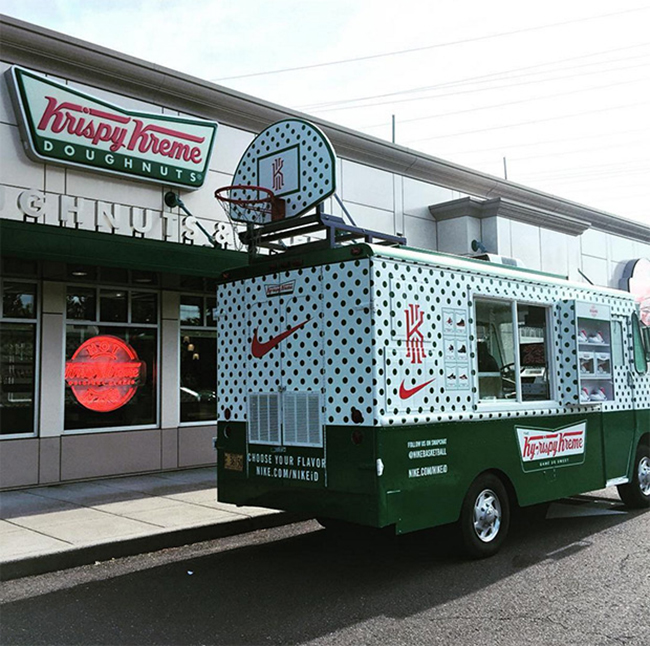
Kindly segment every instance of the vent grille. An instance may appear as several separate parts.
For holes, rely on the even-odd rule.
[[[248,441],[252,444],[299,446],[323,447],[322,412],[321,397],[319,392],[291,392],[279,393],[248,393]]]
[[[249,393],[248,400],[248,439],[250,443],[257,444],[272,444],[279,445],[281,441],[280,412],[280,395],[277,393]]]
[[[285,392],[283,400],[283,410],[284,444],[289,445],[323,447],[323,441],[320,398],[319,392]]]

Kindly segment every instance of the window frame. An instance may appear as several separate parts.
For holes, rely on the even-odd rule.
[[[9,275],[0,277],[0,299],[4,294],[4,286],[6,282],[15,283],[26,283],[35,286],[34,318],[5,317],[2,301],[0,301],[0,323],[34,325],[34,361],[33,404],[32,431],[14,433],[0,434],[0,441],[15,439],[25,439],[39,437],[40,431],[41,365],[41,352],[42,282],[34,278],[23,278]]]
[[[178,375],[177,375],[179,390],[181,386],[181,362],[180,358],[183,347],[182,340],[184,336],[193,334],[191,332],[213,332],[216,342],[217,332],[217,318],[216,314],[213,315],[214,325],[207,325],[207,303],[208,299],[214,299],[216,302],[216,294],[188,290],[184,290],[179,293],[178,310],[179,319],[178,350]],[[198,297],[202,298],[201,319],[201,325],[184,325],[181,321],[181,303],[183,296]],[[215,414],[214,419],[206,420],[186,421],[182,421],[182,402],[179,395],[178,406],[178,413],[179,427],[205,426],[216,425],[218,416],[218,410],[215,402]],[[216,373],[216,362],[217,358],[215,353],[214,360]],[[216,377],[215,379],[215,389],[216,387]]]
[[[637,313],[633,312],[631,316],[631,330],[632,342],[631,346],[632,354],[632,363],[637,374],[642,376],[648,372],[649,350],[645,344],[646,342],[639,317]]]
[[[472,293],[472,317],[473,371],[476,376],[475,393],[475,407],[478,412],[523,410],[530,408],[559,409],[560,403],[557,395],[556,370],[556,359],[555,354],[552,350],[555,346],[555,341],[553,319],[553,311],[554,303],[550,301],[536,301],[496,296],[479,293]],[[509,304],[513,327],[513,341],[516,399],[481,399],[479,390],[478,377],[478,333],[477,302],[504,304]],[[549,398],[541,400],[524,400],[522,390],[518,305],[527,305],[542,308],[545,312],[545,322],[547,334],[545,340],[546,362]]]
[[[68,326],[87,326],[95,324],[100,327],[115,328],[144,328],[156,330],[156,364],[157,368],[156,383],[154,394],[156,398],[155,417],[153,422],[145,424],[92,427],[87,427],[76,429],[65,429],[65,397],[63,404],[61,426],[63,435],[144,430],[160,428],[161,418],[162,368],[161,364],[162,342],[162,289],[158,286],[149,288],[130,285],[106,283],[95,281],[66,281],[65,286],[64,313],[64,327],[63,342],[64,346],[62,374],[65,374],[66,355],[65,348],[67,341]],[[77,288],[90,288],[95,290],[95,319],[76,319],[68,318],[67,304],[68,290]],[[100,316],[100,292],[102,290],[118,290],[127,292],[127,321],[101,321]],[[132,292],[148,292],[157,294],[156,313],[157,323],[138,323],[132,321]],[[64,393],[66,387],[64,383]]]

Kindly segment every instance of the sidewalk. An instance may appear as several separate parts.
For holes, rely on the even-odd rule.
[[[0,492],[0,580],[5,580],[196,542],[283,524],[294,520],[293,516],[263,508],[239,507],[218,502],[216,495],[215,468],[211,467],[180,471],[114,478],[4,492]]]

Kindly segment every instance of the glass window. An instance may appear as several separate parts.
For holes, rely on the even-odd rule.
[[[35,368],[36,346],[36,324],[0,322],[0,434],[34,433],[35,407]]]
[[[100,292],[100,320],[107,322],[126,322],[128,314],[128,305],[127,292],[124,290],[114,290],[102,289]]]
[[[66,430],[131,426],[155,424],[157,420],[157,356],[158,334],[156,327],[145,328],[102,325],[68,325],[66,333],[66,354],[64,424]]]
[[[0,386],[0,435],[24,434],[33,434],[35,430],[36,396],[37,332],[37,283],[8,280],[0,282],[0,290],[2,294],[2,307],[0,311]]]
[[[203,311],[204,305],[202,296],[181,295],[180,308],[180,324],[183,325],[199,326],[203,325]]]
[[[638,373],[643,374],[647,371],[647,352],[644,344],[644,340],[640,325],[639,318],[636,313],[633,313],[632,318],[632,328],[633,344],[634,362],[635,368]]]
[[[97,315],[96,308],[96,289],[83,287],[68,287],[66,298],[66,315],[68,319],[83,320],[96,320]]]
[[[64,430],[71,430],[152,425],[157,423],[158,317],[158,292],[121,288],[69,286],[67,292],[67,308]]]
[[[181,332],[180,355],[180,380],[181,422],[216,420],[216,332],[205,330],[189,330]]]
[[[5,281],[3,286],[2,301],[2,314],[4,318],[18,318],[23,319],[28,318],[35,318],[36,314],[36,285],[32,283],[26,283],[9,281]]]
[[[479,398],[483,400],[508,399],[516,396],[514,341],[513,332],[513,315],[511,303],[476,300],[478,382],[479,386]]]
[[[518,336],[519,350],[519,374],[521,382],[521,397],[523,401],[548,400],[550,396],[548,357],[547,308],[538,306],[519,303],[517,307]]]
[[[133,292],[131,295],[131,305],[132,309],[131,320],[134,323],[150,323],[155,324],[157,321],[157,294],[152,292]]]
[[[548,308],[531,304],[476,299],[477,356],[479,400],[492,400],[533,401],[550,399],[549,343],[548,338]]]
[[[624,365],[624,353],[623,338],[622,323],[619,321],[612,321],[611,324],[612,341],[611,346],[613,362],[615,366],[620,366]]]
[[[210,327],[216,327],[216,298],[207,297],[206,300],[205,315],[206,313],[206,325]]]

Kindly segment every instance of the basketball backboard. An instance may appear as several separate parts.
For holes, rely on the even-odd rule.
[[[232,184],[236,186],[258,186],[272,191],[275,197],[285,201],[285,219],[302,215],[334,193],[335,189],[335,153],[325,134],[314,125],[299,119],[285,119],[270,125],[253,140],[243,155],[234,174]],[[231,211],[231,217],[239,221],[265,224],[271,221],[272,213],[245,208]],[[230,197],[250,198],[249,192],[242,188],[232,188]]]

